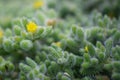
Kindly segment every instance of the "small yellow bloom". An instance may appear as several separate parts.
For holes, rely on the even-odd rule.
[[[27,30],[28,32],[32,32],[32,33],[36,32],[36,31],[38,27],[34,22],[30,22],[25,26],[27,26]]]
[[[0,38],[4,37],[3,36],[3,32],[4,31],[0,30]]]
[[[88,51],[88,46],[85,46],[85,51],[88,52],[89,50]]]
[[[61,42],[57,42],[53,44],[57,45],[55,46],[61,47]]]
[[[37,9],[43,6],[44,4],[44,2],[42,1],[41,1],[34,2],[34,6],[33,4],[34,8],[36,8]]]

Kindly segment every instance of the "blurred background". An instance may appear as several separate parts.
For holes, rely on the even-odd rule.
[[[56,10],[56,13],[57,11],[59,15],[58,15],[59,17],[64,19],[65,18],[69,15],[70,16],[71,16],[75,17],[76,15],[79,16],[80,14],[84,14],[88,15],[95,10],[99,11],[100,12],[104,15],[107,14],[110,18],[114,18],[114,17],[118,19],[119,19],[120,11],[120,0],[0,0],[0,25],[4,27],[8,27],[9,26],[10,28],[11,24],[11,20],[16,17],[28,16],[28,17],[32,15],[33,15],[33,14],[36,10],[34,6],[36,3],[36,2],[40,1],[44,1],[45,5],[47,8],[51,8],[55,10]]]
[[[56,42],[61,40],[61,38],[65,39],[67,38],[66,35],[69,36],[69,30],[71,26],[71,25],[76,24],[84,27],[90,29],[90,27],[99,26],[103,28],[104,30],[103,26],[100,25],[105,21],[105,23],[108,25],[104,27],[106,27],[110,28],[110,34],[109,34],[111,37],[111,33],[116,32],[115,41],[116,42],[120,40],[117,38],[119,35],[119,31],[115,30],[118,29],[120,29],[118,25],[120,25],[120,4],[120,0],[0,0],[0,28],[4,29],[8,28],[12,28],[12,21],[13,23],[15,18],[23,18],[22,20],[24,20],[23,16],[24,17],[27,18],[29,21],[29,19],[35,21],[38,25],[42,26],[45,25],[45,21],[47,24],[47,18],[48,20],[48,25],[52,23],[54,24],[58,21],[56,30],[55,31],[50,37],[45,40],[43,40],[45,44],[46,43],[51,44],[52,42]],[[94,29],[89,33],[93,34],[87,39],[89,40],[94,44],[96,44],[97,40],[104,42],[107,37],[109,37],[105,31],[101,29],[100,30],[101,31],[100,34],[97,34],[98,30],[99,32],[99,28],[95,28],[95,31]],[[69,48],[69,47],[65,49],[67,50],[74,53],[78,50],[72,50],[75,48]],[[15,56],[14,54],[13,58],[17,61],[17,58],[21,60],[21,56],[14,57]],[[18,24],[22,23],[20,19],[19,21],[18,19]],[[19,69],[15,71],[19,72]],[[98,13],[97,16],[96,18],[96,13]],[[15,63],[17,63],[17,67],[18,66],[18,62]],[[8,57],[8,54],[4,54],[7,55]],[[13,25],[14,27],[15,25],[15,24]],[[103,36],[106,35],[106,37]],[[66,34],[65,36],[63,35]],[[68,41],[69,43],[69,38]],[[7,30],[9,31],[9,29]],[[7,33],[9,34],[9,32]],[[77,47],[76,49],[78,49]],[[2,53],[1,51],[0,53]],[[16,75],[15,77],[17,77]],[[107,15],[109,16],[106,16]],[[17,23],[17,20],[16,21]],[[50,21],[51,20],[53,21]],[[114,28],[116,29],[113,29]],[[103,33],[104,32],[106,33]],[[93,35],[94,34],[96,35]]]

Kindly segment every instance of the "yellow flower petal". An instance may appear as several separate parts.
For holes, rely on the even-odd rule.
[[[55,46],[61,47],[61,42],[57,42],[53,44],[57,45]]]
[[[88,51],[88,46],[85,46],[85,51],[88,52],[89,50]]]
[[[0,38],[4,37],[3,36],[3,32],[4,31],[0,30]]]
[[[34,2],[34,6],[33,4],[34,8],[36,8],[37,9],[43,6],[44,4],[44,2],[42,1],[41,1]]]
[[[32,33],[36,32],[36,31],[38,27],[34,22],[29,22],[27,25],[27,30],[28,32],[32,32]]]

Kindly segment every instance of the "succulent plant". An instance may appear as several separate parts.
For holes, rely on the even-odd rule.
[[[93,5],[96,3],[101,4],[102,2],[106,4],[111,1],[105,0],[93,0],[90,2],[87,0],[83,1],[79,0],[41,0],[37,0],[33,1],[25,0],[25,5],[24,3],[21,11],[17,8],[22,3],[16,1],[16,10],[15,11],[8,7],[12,5],[14,0],[8,1],[6,7],[8,8],[4,11],[7,11],[12,15],[10,20],[7,22],[0,22],[1,27],[0,28],[0,80],[119,80],[120,78],[120,29],[119,25],[120,19],[112,18],[107,15],[104,15],[100,12],[94,11],[89,14],[85,14],[84,9],[90,8],[87,6]],[[1,4],[5,3],[4,0],[0,0]],[[0,10],[4,10],[1,7],[0,5]],[[105,6],[102,6],[103,11]],[[95,6],[100,6],[99,4]],[[30,5],[26,4],[29,3]],[[7,17],[2,16],[5,18]]]

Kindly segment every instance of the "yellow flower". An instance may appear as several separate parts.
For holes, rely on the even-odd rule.
[[[61,47],[61,42],[57,42],[53,44],[57,45],[55,46]]]
[[[85,46],[85,51],[88,52],[89,50],[88,51],[88,46]]]
[[[36,32],[36,31],[38,27],[34,22],[30,22],[25,26],[27,26],[27,30],[28,32],[32,32],[32,33]]]
[[[4,37],[3,36],[3,32],[4,31],[0,30],[0,38]]]
[[[44,2],[42,1],[38,1],[34,2],[34,6],[33,4],[34,8],[36,8],[37,9],[43,6],[44,4]]]

